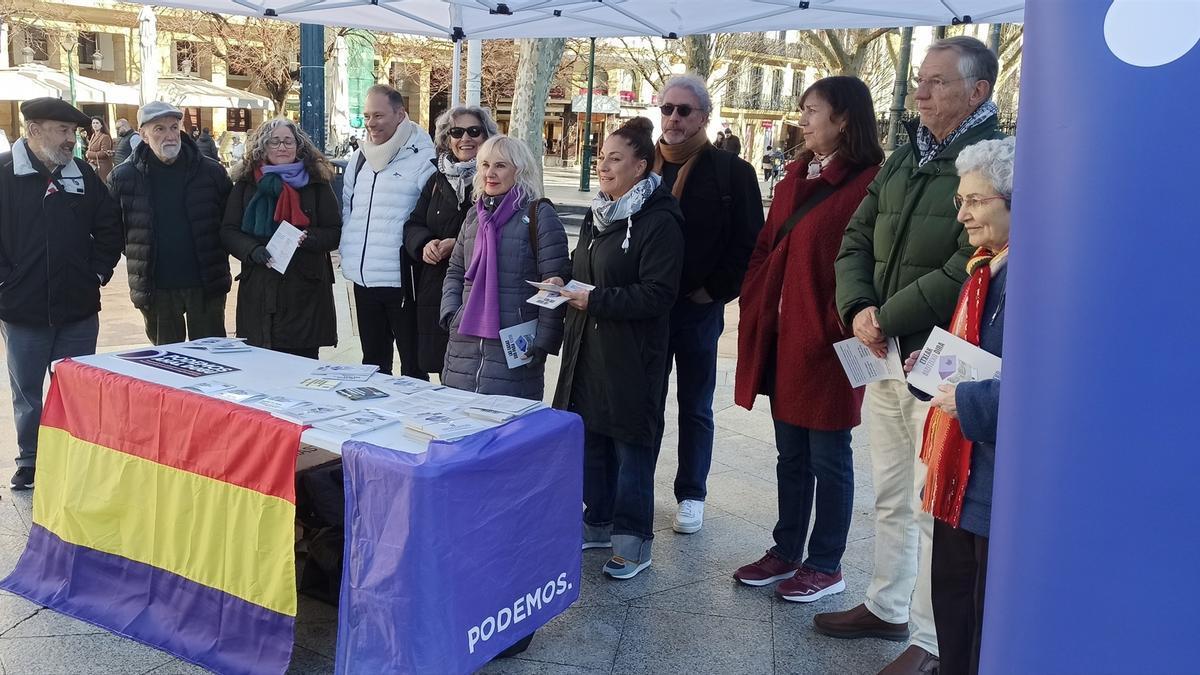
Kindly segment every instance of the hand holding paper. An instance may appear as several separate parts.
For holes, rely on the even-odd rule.
[[[305,233],[286,221],[282,221],[265,247],[272,258],[267,266],[281,273],[285,272],[296,250],[305,237]]]

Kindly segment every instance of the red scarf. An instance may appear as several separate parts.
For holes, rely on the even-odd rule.
[[[276,202],[273,218],[276,223],[286,221],[301,230],[306,229],[310,222],[309,218],[301,209],[299,192],[285,182],[281,180],[282,187],[281,192]],[[255,167],[254,173],[256,182],[261,181],[263,172],[260,165]]]
[[[973,442],[964,437],[959,420],[934,406],[929,411],[924,430],[921,458],[928,466],[922,507],[936,518],[955,527],[959,526],[969,475]],[[981,247],[973,254],[966,267],[970,276],[961,294],[951,323],[950,332],[976,346],[980,345],[980,333],[993,267],[1002,263],[1008,255],[1007,245],[997,254]]]

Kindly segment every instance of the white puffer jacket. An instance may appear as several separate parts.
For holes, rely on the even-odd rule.
[[[419,198],[422,188],[436,169],[432,161],[436,156],[429,133],[407,118],[402,124],[412,125],[408,139],[382,171],[375,173],[370,164],[360,160],[362,150],[357,150],[349,157],[344,178],[343,197],[343,225],[340,246],[341,265],[344,276],[355,284],[371,287],[398,287],[410,284],[402,279],[407,265],[402,265],[404,225]]]

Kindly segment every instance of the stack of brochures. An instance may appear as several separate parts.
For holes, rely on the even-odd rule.
[[[443,440],[455,440],[486,429],[496,425],[490,422],[461,416],[442,413],[432,413],[408,418],[404,420],[405,431],[408,436],[418,441]]]
[[[467,416],[482,420],[500,423],[509,421],[540,407],[540,402],[502,395],[487,395],[465,406],[463,411]]]

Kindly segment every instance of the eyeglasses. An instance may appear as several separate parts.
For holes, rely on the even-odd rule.
[[[678,111],[680,117],[686,118],[695,110],[691,105],[685,104],[680,105],[670,104],[664,104],[660,106],[660,110],[663,116],[669,117]]]
[[[940,89],[948,84],[948,83],[962,81],[966,79],[961,77],[960,78],[944,79],[936,77],[932,78],[927,78],[917,77],[915,81],[916,83],[916,87],[919,88],[927,86],[931,88]]]
[[[475,125],[464,128],[462,127],[451,127],[448,132],[451,137],[455,139],[461,139],[464,135],[464,134],[472,138],[477,138],[484,134],[484,129],[480,126]]]
[[[983,203],[999,199],[1009,199],[1003,195],[997,195],[986,197],[980,197],[976,195],[969,195],[965,198],[957,194],[952,197],[955,210],[960,210],[965,206],[971,210]]]
[[[273,148],[285,147],[288,148],[296,147],[297,144],[294,138],[283,138],[285,139],[272,138],[267,141],[268,147]]]

